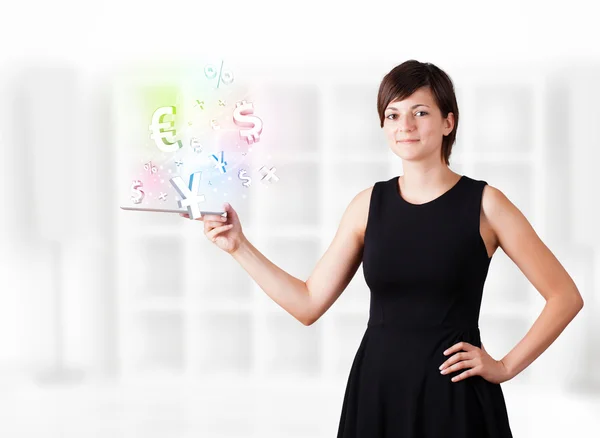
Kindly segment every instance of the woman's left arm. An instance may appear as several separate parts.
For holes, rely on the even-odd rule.
[[[482,197],[482,209],[497,237],[499,245],[518,267],[546,301],[543,310],[523,339],[501,360],[511,379],[526,368],[552,344],[583,307],[583,299],[573,280],[551,251],[542,241],[521,211],[499,190],[487,184]]]

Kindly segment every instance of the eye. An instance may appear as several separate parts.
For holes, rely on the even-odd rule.
[[[394,116],[395,118],[396,114],[390,114],[385,118],[389,118],[388,119],[393,116]],[[428,114],[427,112],[423,111],[419,111],[415,114],[423,113],[424,114]],[[394,120],[394,118],[390,119],[393,120]]]

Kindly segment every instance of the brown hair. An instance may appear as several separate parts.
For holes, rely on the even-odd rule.
[[[377,100],[377,109],[380,120],[380,127],[383,127],[385,110],[390,102],[407,98],[421,87],[429,87],[432,94],[441,112],[442,117],[446,118],[449,112],[454,113],[454,127],[450,134],[442,138],[441,158],[449,165],[449,159],[456,136],[459,118],[458,106],[452,81],[446,73],[436,66],[430,63],[424,63],[411,59],[393,68],[389,73],[385,75],[380,85]]]

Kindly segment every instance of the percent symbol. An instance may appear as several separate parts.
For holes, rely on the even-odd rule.
[[[149,171],[151,173],[155,173],[157,172],[157,168],[150,162],[149,162],[144,165],[144,169]]]
[[[219,76],[218,79],[217,88],[219,87],[221,80],[224,84],[228,85],[232,83],[234,79],[233,74],[230,70],[222,71],[223,64],[222,60],[221,65],[218,71]],[[207,65],[204,70],[205,74],[208,79],[212,79],[216,77],[217,71],[213,65]]]

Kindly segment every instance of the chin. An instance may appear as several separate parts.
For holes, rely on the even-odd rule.
[[[392,150],[392,151],[394,154],[395,155],[400,158],[400,159],[409,161],[413,160],[418,157],[414,154],[409,154],[402,152],[400,152],[396,150]]]
[[[405,161],[417,161],[421,160],[426,156],[424,155],[422,150],[409,151],[405,150],[400,150],[397,148],[395,148],[391,150],[394,154],[400,158]]]
[[[405,144],[397,143],[391,149],[394,153],[402,158],[414,158],[423,153],[423,148],[417,147],[417,143],[409,144]]]

